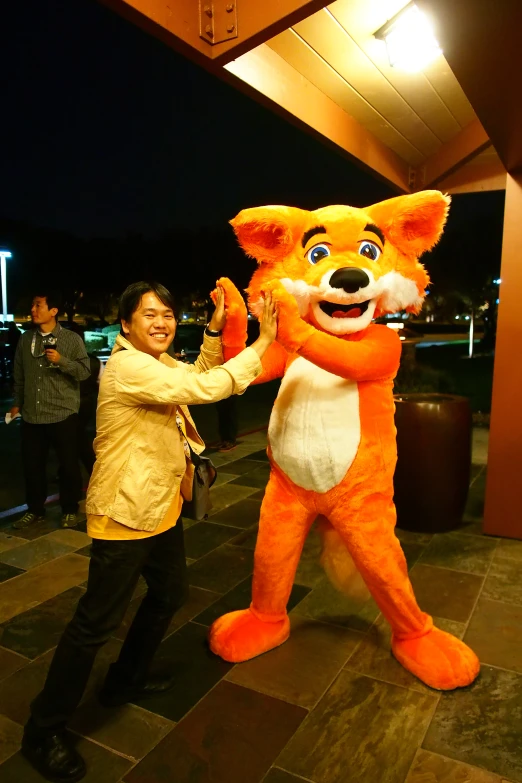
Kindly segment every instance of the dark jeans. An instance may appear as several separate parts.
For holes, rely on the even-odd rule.
[[[31,706],[30,730],[41,735],[49,734],[64,727],[81,700],[98,651],[120,626],[130,602],[140,575],[146,579],[148,589],[128,632],[117,662],[111,666],[105,683],[110,689],[144,685],[153,658],[174,614],[184,604],[188,592],[182,521],[180,517],[175,527],[161,534],[144,539],[121,541],[93,539],[87,590],[79,600],[75,614],[66,628],[55,652],[44,687]]]
[[[81,495],[81,476],[78,453],[78,415],[74,414],[60,422],[52,424],[32,424],[22,421],[22,453],[28,510],[37,514],[43,514],[45,501],[47,496],[47,462],[50,445],[55,449],[59,464],[59,482],[60,502],[64,514],[76,513]]]
[[[215,403],[218,417],[218,425],[220,440],[233,443],[236,442],[238,427],[237,402],[235,394],[225,399],[219,401]]]

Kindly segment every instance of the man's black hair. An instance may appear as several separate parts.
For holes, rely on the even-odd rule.
[[[156,282],[139,281],[128,286],[123,293],[120,299],[118,317],[120,321],[124,321],[130,323],[132,316],[139,306],[143,296],[150,292],[154,293],[163,304],[174,312],[175,305],[173,296],[164,286]]]
[[[56,316],[57,319],[62,309],[62,302],[61,295],[57,291],[45,288],[40,288],[34,293],[33,298],[39,297],[45,299],[49,310],[53,308],[57,308],[58,312]]]

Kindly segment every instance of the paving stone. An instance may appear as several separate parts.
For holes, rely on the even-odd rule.
[[[522,735],[522,675],[483,665],[480,676],[470,687],[443,694],[421,747],[427,750],[475,766],[517,782],[522,781],[522,747],[520,739]]]
[[[222,682],[208,694],[182,722],[139,764],[124,778],[127,783],[161,783],[172,780],[181,783],[259,783],[306,715],[306,711],[301,708],[228,682]]]
[[[190,621],[178,631],[170,636],[161,644],[155,660],[155,667],[174,673],[176,679],[174,687],[168,692],[157,697],[147,699],[143,704],[147,710],[173,721],[177,722],[213,688],[228,672],[232,666],[210,652],[207,642],[208,629]]]
[[[476,652],[482,662],[506,669],[512,670],[522,674],[522,606],[493,601],[481,596],[474,611],[464,638],[465,642]]]
[[[291,740],[277,760],[277,765],[292,773],[323,783],[367,783],[372,780],[381,783],[403,783],[432,716],[438,697],[385,683],[347,671],[343,671]]]
[[[173,729],[174,723],[139,706],[128,704],[112,709],[103,708],[98,701],[97,696],[93,694],[89,699],[80,706],[70,722],[70,728],[81,735],[94,740],[103,746],[136,760],[142,759],[167,734]]]
[[[410,578],[418,604],[422,610],[436,616],[459,622],[467,622],[470,616],[484,581],[483,577],[475,574],[465,573],[423,564],[417,563],[410,572]]]
[[[432,753],[423,750],[419,750],[405,783],[510,783],[496,775],[454,760]]]
[[[78,587],[73,587],[41,604],[12,618],[0,627],[0,644],[30,659],[35,659],[48,650],[56,646],[67,624],[73,615],[79,599],[84,591]]]
[[[26,571],[60,557],[65,554],[72,551],[72,547],[51,539],[47,535],[3,553],[0,556],[0,560],[4,563]]]
[[[71,587],[81,584],[87,577],[89,563],[88,559],[74,553],[65,555],[57,560],[51,561],[20,575],[2,586],[0,593],[0,623],[4,623],[16,615],[28,610],[46,601]]]
[[[420,558],[421,563],[482,575],[486,574],[491,563],[497,544],[496,540],[490,540],[484,537],[452,534],[443,534],[434,536]]]
[[[310,620],[299,616],[291,616],[291,634],[289,640],[279,647],[263,655],[236,666],[227,676],[227,680],[307,708],[312,708],[331,684],[353,651],[363,638],[362,634],[351,630]]]
[[[199,560],[188,568],[189,584],[223,594],[230,590],[253,571],[253,553],[249,550],[224,544]]]

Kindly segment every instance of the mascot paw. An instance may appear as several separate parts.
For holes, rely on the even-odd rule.
[[[217,284],[223,288],[225,296],[225,307],[235,309],[236,307],[240,309],[242,313],[247,314],[246,307],[243,297],[235,285],[229,278],[222,277],[217,280]],[[215,291],[212,295],[214,300]]]
[[[315,331],[313,327],[301,318],[295,297],[287,291],[279,280],[273,280],[266,285],[264,290],[272,292],[272,297],[278,307],[278,318],[277,339],[278,343],[291,353],[298,351]]]
[[[224,289],[225,301],[225,307],[227,315],[226,321],[223,331],[223,341],[225,360],[229,359],[236,355],[243,350],[246,345],[247,339],[247,321],[248,315],[245,302],[241,294],[232,281],[225,277],[221,277],[216,283]],[[214,303],[216,302],[216,289],[210,294]]]
[[[392,638],[392,651],[397,660],[408,670],[430,687],[439,690],[449,690],[470,685],[478,675],[480,667],[479,660],[473,651],[462,642],[455,637],[434,627],[425,635],[419,638],[402,640]]]
[[[219,618],[211,627],[209,637],[209,642],[212,652],[229,662],[236,663],[242,662],[262,654],[282,644],[288,639],[290,631],[290,624],[288,616],[274,622],[269,622],[261,620],[249,609],[229,613]]]

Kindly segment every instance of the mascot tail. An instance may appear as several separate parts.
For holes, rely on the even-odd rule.
[[[355,601],[362,603],[366,601],[371,597],[367,587],[339,533],[335,530],[326,518],[321,516],[317,521],[317,525],[322,541],[322,550],[320,558],[320,562],[332,584],[335,588]]]

